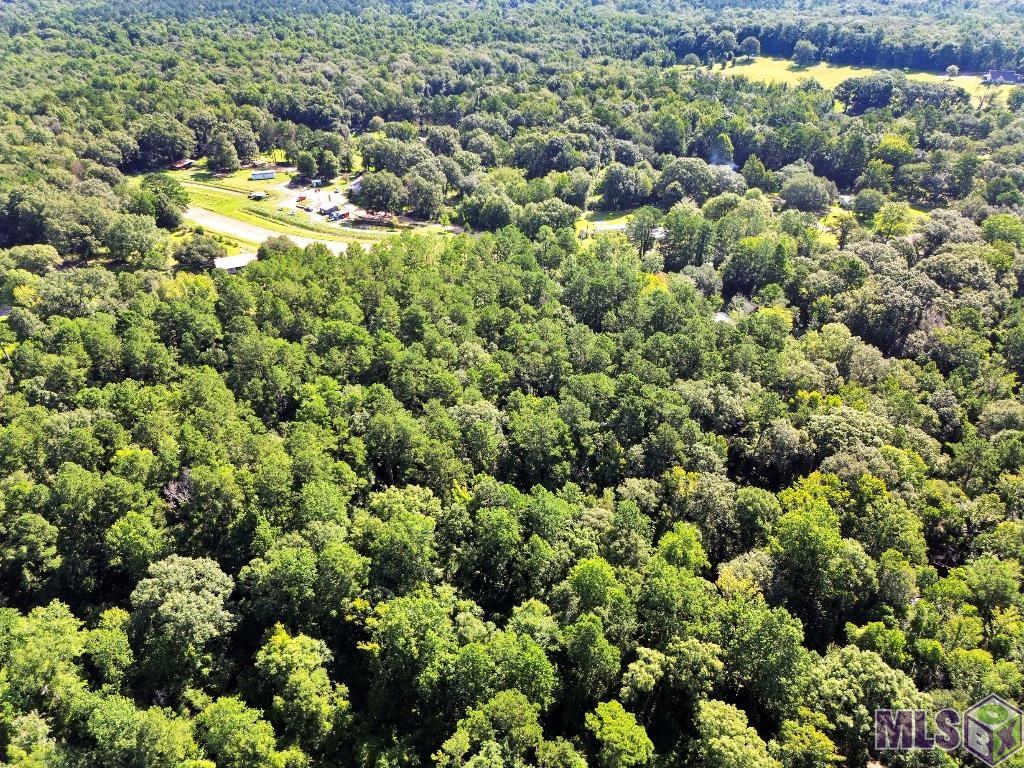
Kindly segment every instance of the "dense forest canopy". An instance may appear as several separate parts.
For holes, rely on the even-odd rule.
[[[964,752],[875,752],[875,708],[963,709],[991,692],[1024,703],[1024,88],[969,92],[951,75],[923,80],[902,69],[1016,70],[1024,65],[1021,4],[988,2],[604,2],[241,2],[12,0],[0,8],[0,765],[22,768],[418,768],[808,768],[971,765]],[[238,272],[213,269],[226,240],[194,224],[195,190],[167,167],[196,159],[214,184],[275,153],[297,178],[358,179],[361,205],[436,226],[341,250],[274,237]],[[725,76],[766,56],[873,66],[835,88]]]

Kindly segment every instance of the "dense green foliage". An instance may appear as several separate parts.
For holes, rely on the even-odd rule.
[[[989,692],[1024,701],[1024,192],[1022,96],[976,105],[960,90],[883,71],[837,88],[765,86],[681,65],[690,52],[754,56],[806,38],[801,55],[856,61],[850,29],[872,21],[859,45],[888,65],[956,40],[935,65],[1019,64],[1010,40],[1019,18],[984,37],[970,33],[992,6],[939,5],[927,33],[911,2],[812,28],[785,3],[763,9],[550,5],[267,3],[15,3],[0,14],[0,307],[0,762],[21,768],[286,768],[315,767],[764,768],[960,765],[962,755],[870,753],[875,707],[963,707]],[[226,171],[279,147],[309,176],[366,168],[360,193],[373,208],[461,220],[475,235],[398,237],[341,255],[271,239],[239,274],[209,270],[222,244],[181,224],[190,198],[163,166],[193,154]],[[576,235],[582,209],[635,209],[623,233]],[[906,31],[899,55],[881,42]]]

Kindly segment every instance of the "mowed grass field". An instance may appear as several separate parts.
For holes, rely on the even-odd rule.
[[[750,62],[740,60],[723,70],[718,64],[713,71],[728,76],[744,76],[756,81],[796,84],[803,79],[810,77],[826,88],[833,89],[846,79],[865,76],[878,72],[878,68],[841,65],[823,62],[804,67],[797,66],[792,60],[761,56]],[[994,92],[999,97],[1004,98],[1009,86],[985,86],[978,75],[961,75],[951,79],[944,74],[921,71],[905,71],[909,79],[925,82],[950,82],[963,88],[977,101],[981,96]]]
[[[603,232],[624,230],[632,216],[634,211],[600,211],[590,210],[577,220],[576,226],[577,231],[590,230],[596,233]]]

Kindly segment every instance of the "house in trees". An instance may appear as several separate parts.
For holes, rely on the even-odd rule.
[[[1017,84],[1023,81],[1021,75],[1014,71],[1010,70],[989,70],[982,78],[983,82],[989,84]]]

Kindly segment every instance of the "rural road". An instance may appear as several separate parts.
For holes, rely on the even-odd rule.
[[[270,238],[278,237],[284,234],[261,226],[242,221],[195,206],[189,206],[185,218],[194,223],[212,231],[238,239],[260,244]],[[315,242],[321,242],[330,250],[336,254],[345,253],[348,244],[334,240],[320,239],[290,234],[285,234],[290,240],[300,247],[304,247]]]

